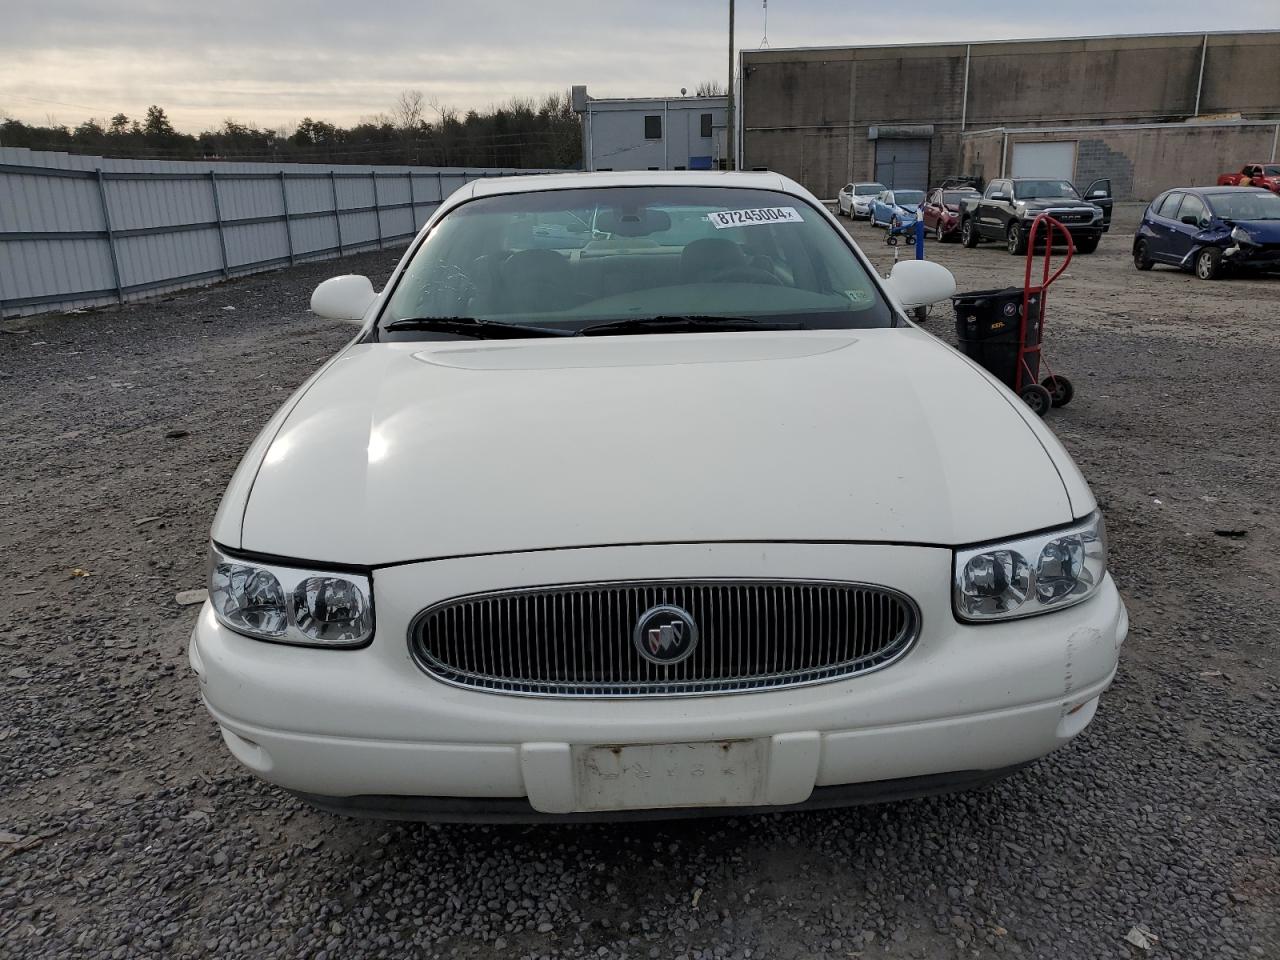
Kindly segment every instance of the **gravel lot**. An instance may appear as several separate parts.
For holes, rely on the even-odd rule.
[[[339,269],[385,278],[393,252],[297,268],[116,310],[4,322],[0,340],[0,745],[0,957],[673,957],[1180,958],[1280,957],[1280,661],[1278,655],[1277,379],[1280,374],[1280,280],[1201,281],[1163,269],[1141,275],[1129,265],[1128,209],[1095,256],[1078,258],[1051,297],[1047,356],[1078,385],[1074,404],[1049,416],[1107,509],[1114,569],[1134,622],[1117,681],[1091,728],[1068,748],[984,792],[836,812],[638,825],[504,827],[400,825],[339,819],[315,812],[234,766],[199,703],[184,653],[195,609],[174,603],[177,591],[202,586],[207,529],[222,488],[251,438],[288,392],[349,337],[351,329],[304,313],[313,284]],[[955,270],[962,290],[1018,283],[1021,264],[993,245],[973,251],[930,243],[930,254]],[[880,233],[860,224],[850,229],[880,263],[888,263]],[[1145,951],[1123,939],[1138,924],[1159,939]],[[950,339],[950,310],[939,310],[926,327]]]

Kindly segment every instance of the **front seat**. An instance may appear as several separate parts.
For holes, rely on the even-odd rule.
[[[680,264],[680,275],[683,283],[696,283],[712,281],[715,277],[727,271],[742,268],[748,265],[745,255],[737,244],[727,239],[713,237],[697,239],[686,245],[681,255]]]
[[[561,311],[576,305],[580,300],[571,289],[572,270],[566,258],[555,251],[544,249],[529,249],[514,253],[498,264],[496,271],[497,279],[494,301],[495,313],[544,313]]]

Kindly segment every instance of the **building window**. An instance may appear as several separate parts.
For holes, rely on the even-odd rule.
[[[660,167],[656,166],[649,166],[646,170],[652,171],[656,171],[660,170]]]
[[[646,115],[644,118],[644,131],[645,139],[652,140],[658,140],[662,139],[662,119],[660,115]]]
[[[673,170],[681,171],[686,170],[686,166],[682,165],[676,165]]]
[[[710,113],[702,113],[700,119],[700,136],[705,139],[713,137],[713,115]]]

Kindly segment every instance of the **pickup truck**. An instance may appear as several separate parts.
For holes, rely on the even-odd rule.
[[[1249,186],[1263,188],[1280,194],[1280,164],[1255,162],[1243,165],[1240,172],[1224,174],[1218,177],[1217,183],[1221,186]]]
[[[1045,213],[1062,223],[1070,231],[1076,253],[1091,254],[1096,250],[1102,234],[1108,230],[1112,211],[1111,185],[1108,179],[1094,181],[1082,197],[1068,180],[1029,178],[1003,178],[990,181],[982,195],[962,198],[960,206],[960,235],[964,246],[971,248],[983,240],[1003,241],[1012,255],[1026,254],[1031,224],[1038,214]]]

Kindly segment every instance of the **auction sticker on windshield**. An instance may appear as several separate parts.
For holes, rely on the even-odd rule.
[[[730,210],[709,213],[708,217],[717,229],[721,229],[741,226],[790,222],[805,222],[795,207],[767,207],[761,208]]]

